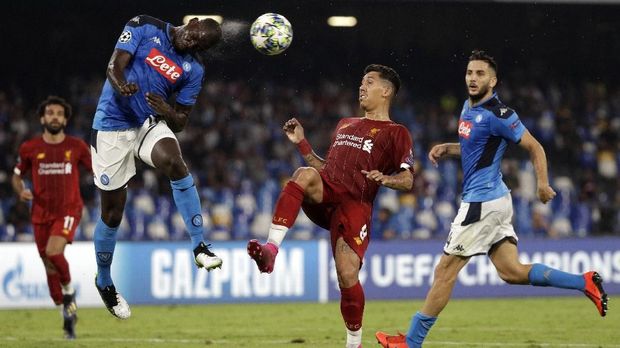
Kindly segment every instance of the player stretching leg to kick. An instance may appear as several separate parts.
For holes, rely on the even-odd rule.
[[[174,200],[189,232],[197,266],[209,270],[221,266],[222,260],[213,254],[204,242],[200,199],[192,177],[182,157],[179,145],[174,133],[183,130],[202,86],[204,71],[198,55],[216,44],[221,39],[221,29],[218,23],[210,19],[200,20],[194,18],[185,26],[176,27],[150,16],[142,15],[133,18],[128,22],[119,38],[107,68],[107,77],[94,118],[91,144],[95,182],[101,194],[101,219],[97,222],[94,239],[98,272],[96,278],[96,285],[107,308],[115,316],[124,320],[130,316],[129,306],[116,289],[110,275],[117,231],[123,214],[127,193],[127,183],[136,174],[135,157],[152,167],[159,169],[170,179]],[[176,92],[175,106],[170,105],[166,102]]]
[[[276,255],[286,233],[293,224],[301,206],[314,223],[331,231],[331,241],[341,293],[341,311],[347,330],[346,347],[356,348],[361,346],[362,332],[362,319],[365,301],[363,289],[358,278],[359,270],[370,239],[372,205],[380,185],[403,191],[411,190],[413,183],[412,160],[412,139],[406,128],[391,121],[389,117],[389,107],[400,86],[400,80],[396,72],[388,67],[374,64],[367,67],[359,89],[359,102],[366,115],[360,118],[344,118],[339,122],[326,160],[319,158],[312,150],[305,138],[302,126],[296,119],[289,120],[284,126],[284,130],[291,141],[295,143],[309,166],[297,169],[282,191],[276,205],[267,243],[261,245],[256,239],[248,242],[248,253],[255,260],[260,271],[269,273],[273,271]]]
[[[12,178],[12,186],[22,201],[32,201],[32,219],[35,240],[39,254],[45,266],[50,294],[55,304],[63,306],[64,333],[66,339],[74,339],[77,316],[76,293],[71,283],[69,265],[64,255],[65,246],[72,241],[82,215],[83,204],[80,192],[78,164],[82,165],[86,170],[91,171],[91,158],[87,144],[82,140],[65,134],[64,130],[71,115],[71,106],[62,98],[50,96],[39,105],[38,112],[43,130],[43,134],[25,142],[19,147],[19,159]],[[21,176],[29,170],[32,178],[33,191],[26,188]]]
[[[379,331],[376,336],[382,347],[398,348],[403,347],[421,347],[428,332],[448,302],[459,271],[466,265],[471,256],[488,253],[501,278],[509,284],[529,284],[535,286],[548,286],[582,291],[595,305],[599,314],[605,317],[607,309],[607,296],[603,289],[601,276],[596,272],[588,272],[582,275],[566,273],[542,264],[521,264],[518,258],[517,237],[512,225],[512,201],[508,188],[501,179],[500,164],[508,142],[517,143],[528,151],[536,172],[539,201],[548,203],[556,194],[548,183],[546,155],[543,148],[521,123],[515,111],[502,104],[493,89],[497,83],[497,66],[493,58],[482,51],[473,51],[467,66],[465,78],[469,99],[465,102],[460,116],[458,132],[460,143],[443,144],[434,146],[429,153],[429,160],[436,166],[439,159],[449,156],[460,156],[464,174],[463,191],[463,201],[454,221],[444,249],[444,254],[435,269],[434,280],[421,310],[414,315],[407,335],[390,336]]]

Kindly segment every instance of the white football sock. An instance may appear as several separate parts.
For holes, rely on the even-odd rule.
[[[75,290],[74,289],[72,286],[71,282],[70,282],[66,284],[61,284],[62,289],[61,290],[63,295],[71,294],[74,293]]]
[[[279,248],[289,228],[285,227],[287,226],[277,225],[272,223],[270,226],[269,232],[268,239],[267,241],[275,245]]]
[[[348,329],[346,329],[347,333],[347,337],[346,348],[357,348],[361,345],[362,341],[362,328],[358,329],[360,330],[355,331],[351,331]]]

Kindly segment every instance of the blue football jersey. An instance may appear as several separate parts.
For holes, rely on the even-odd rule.
[[[93,123],[93,129],[108,131],[126,129],[141,126],[146,119],[154,113],[146,101],[146,92],[159,95],[167,99],[176,92],[176,102],[185,105],[194,105],[201,88],[204,72],[203,66],[190,54],[179,54],[172,45],[170,33],[171,25],[160,20],[146,15],[141,15],[131,19],[126,25],[117,42],[115,48],[124,50],[132,54],[132,58],[125,70],[126,81],[137,83],[139,90],[134,95],[127,97],[121,95],[115,91],[107,79],[104,85],[98,104]]]
[[[500,166],[508,141],[515,143],[519,142],[526,129],[520,120],[516,112],[502,103],[495,92],[492,97],[473,107],[469,106],[469,101],[465,101],[460,117],[458,131],[461,150],[461,161],[464,174],[463,187],[463,202],[484,202],[498,198],[506,194],[509,190],[503,181]]]

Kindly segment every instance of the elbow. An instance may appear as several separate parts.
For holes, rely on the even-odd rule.
[[[113,79],[113,77],[115,66],[113,62],[111,62],[107,65],[106,72],[106,77],[109,79]]]

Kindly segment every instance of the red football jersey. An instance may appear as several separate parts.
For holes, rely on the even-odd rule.
[[[338,123],[334,137],[326,158],[326,164],[322,171],[324,176],[331,182],[344,187],[349,194],[351,199],[358,200],[372,204],[374,200],[380,185],[368,179],[361,171],[377,170],[386,175],[391,175],[402,169],[413,170],[413,163],[412,140],[409,132],[404,126],[390,121],[379,121],[362,118],[344,118]]]
[[[91,158],[87,144],[80,139],[67,135],[61,143],[55,144],[48,144],[40,137],[34,138],[25,142],[20,146],[18,162],[15,168],[15,173],[23,176],[27,171],[31,171],[33,188],[32,223],[43,223],[66,216],[81,216],[83,204],[80,192],[78,164],[82,164],[87,170],[92,171]]]

